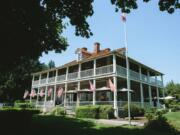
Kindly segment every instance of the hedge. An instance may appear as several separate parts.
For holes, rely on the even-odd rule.
[[[140,107],[135,104],[130,104],[131,118],[134,119],[134,117],[140,116],[144,116],[145,110],[144,109]],[[128,105],[127,104],[123,106],[124,114],[127,118],[128,114]]]
[[[52,115],[60,115],[64,116],[66,113],[64,108],[62,107],[56,107],[52,109],[50,113]]]
[[[99,105],[91,106],[93,105],[90,105],[86,106],[81,106],[76,108],[76,117],[79,118],[96,118],[96,119],[100,118],[107,119],[114,118],[114,111],[113,106],[109,105]]]

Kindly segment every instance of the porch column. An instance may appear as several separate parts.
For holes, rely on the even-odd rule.
[[[148,86],[149,96],[149,102],[152,107],[152,92],[150,84],[150,75],[149,71],[147,72],[148,76],[148,84],[149,82]]]
[[[155,75],[156,87],[157,99],[157,106],[158,108],[160,104],[159,103],[159,92],[157,80],[157,75]]]
[[[118,117],[118,112],[117,99],[117,77],[115,76],[114,75],[113,80],[115,88],[114,95],[114,113],[115,117]]]
[[[115,75],[117,70],[116,69],[116,56],[117,55],[113,54],[113,72]]]
[[[36,105],[36,109],[38,105],[39,95],[39,86],[38,88],[37,94]]]
[[[163,75],[161,73],[161,83],[163,91],[162,90],[163,94],[163,99],[165,96],[165,92],[163,80]]]
[[[56,98],[57,86],[56,87],[57,82],[58,70],[57,68],[56,70],[55,79],[54,92],[54,98],[53,99],[54,105],[55,107]]]
[[[39,86],[41,83],[42,73],[41,75],[40,73],[39,78]]]
[[[56,97],[56,93],[57,87],[55,82],[54,89],[54,98],[53,103],[54,101],[54,105],[55,107]]]
[[[66,82],[68,80],[68,76],[69,68],[68,66],[66,69]]]
[[[141,106],[144,107],[144,98],[143,89],[142,78],[141,74],[142,76],[141,66],[139,66],[139,70],[140,82],[140,87],[141,101]]]
[[[31,88],[32,88],[34,81],[34,77],[35,79],[34,74],[32,78],[32,83]]]
[[[76,105],[79,106],[80,105],[79,92],[78,91],[80,91],[80,81],[78,81],[77,89],[77,101]]]
[[[47,72],[46,84],[48,84],[49,74],[49,72]]]
[[[95,88],[95,90],[93,92],[93,105],[96,105],[96,81],[97,80],[93,79],[93,84]]]
[[[45,88],[45,92],[44,105],[44,111],[46,111],[46,107],[47,95],[47,85]]]
[[[66,81],[65,85],[64,98],[64,108],[66,105],[66,97],[67,87],[67,83]]]
[[[93,84],[95,88],[95,91],[93,91],[93,105],[96,105],[96,79],[94,79],[93,80]],[[93,62],[93,72],[94,74],[93,73],[94,78],[95,78],[96,74],[96,59],[94,59]]]
[[[78,77],[80,80],[81,76],[81,63],[79,63],[78,72]]]

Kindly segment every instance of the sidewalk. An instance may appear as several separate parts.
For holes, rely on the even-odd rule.
[[[100,119],[98,120],[94,120],[95,123],[108,125],[117,126],[127,125],[130,123],[126,120],[118,119],[110,119],[112,120],[104,119]],[[131,121],[131,125],[136,126],[144,126],[144,123],[146,122],[140,121]]]

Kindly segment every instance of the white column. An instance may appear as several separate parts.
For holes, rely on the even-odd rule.
[[[161,80],[162,86],[163,92],[162,90],[163,94],[163,99],[165,96],[165,92],[163,80],[163,75],[161,75]]]
[[[93,62],[93,67],[94,77],[96,74],[96,59],[94,59]]]
[[[115,117],[118,117],[118,112],[117,99],[117,77],[115,76],[114,75],[113,80],[115,88],[114,95],[114,113]]]
[[[66,97],[67,87],[67,83],[66,81],[65,85],[64,98],[64,108],[66,105]]]
[[[143,89],[142,78],[141,74],[142,76],[141,66],[139,66],[139,70],[140,82],[140,87],[141,101],[141,106],[144,107],[144,98]]]
[[[78,77],[80,80],[81,76],[81,63],[79,63],[78,72]]]
[[[159,91],[157,81],[157,75],[155,75],[156,87],[157,99],[157,106],[158,108],[160,104],[159,103]]]
[[[36,104],[36,108],[37,108],[39,97],[39,86],[38,88],[37,95]]]
[[[152,92],[150,84],[150,74],[148,70],[147,74],[148,72],[148,84],[149,82],[148,86],[149,96],[149,102],[152,107]]]
[[[116,69],[116,56],[117,55],[113,54],[113,72],[115,75],[117,70]]]
[[[49,74],[49,72],[47,72],[46,84],[48,84]]]
[[[80,101],[79,96],[80,93],[78,91],[80,91],[80,81],[78,81],[77,89],[77,104],[75,105],[79,106]]]
[[[54,89],[54,101],[53,99],[54,103],[54,107],[55,106],[56,98],[56,91],[57,87],[55,82]]]
[[[96,105],[96,79],[93,79],[93,84],[95,88],[95,91],[93,91],[93,105]],[[95,74],[93,74],[95,78],[96,74],[96,59],[94,59],[93,62],[93,73]]]
[[[94,78],[93,82],[94,88],[95,86],[95,91],[93,91],[93,105],[96,105],[96,80]]]
[[[45,89],[45,93],[44,104],[44,111],[46,111],[46,107],[47,95],[47,85]]]
[[[66,82],[68,80],[68,76],[69,68],[68,66],[66,69]]]
[[[32,88],[34,81],[34,74],[32,78],[32,83],[31,88]]]
[[[42,73],[41,75],[40,73],[39,78],[39,86],[41,83]]]

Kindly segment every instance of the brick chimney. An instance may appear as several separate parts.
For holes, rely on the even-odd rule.
[[[96,42],[95,44],[94,42],[94,52],[92,52],[96,54],[100,52],[100,43]]]

